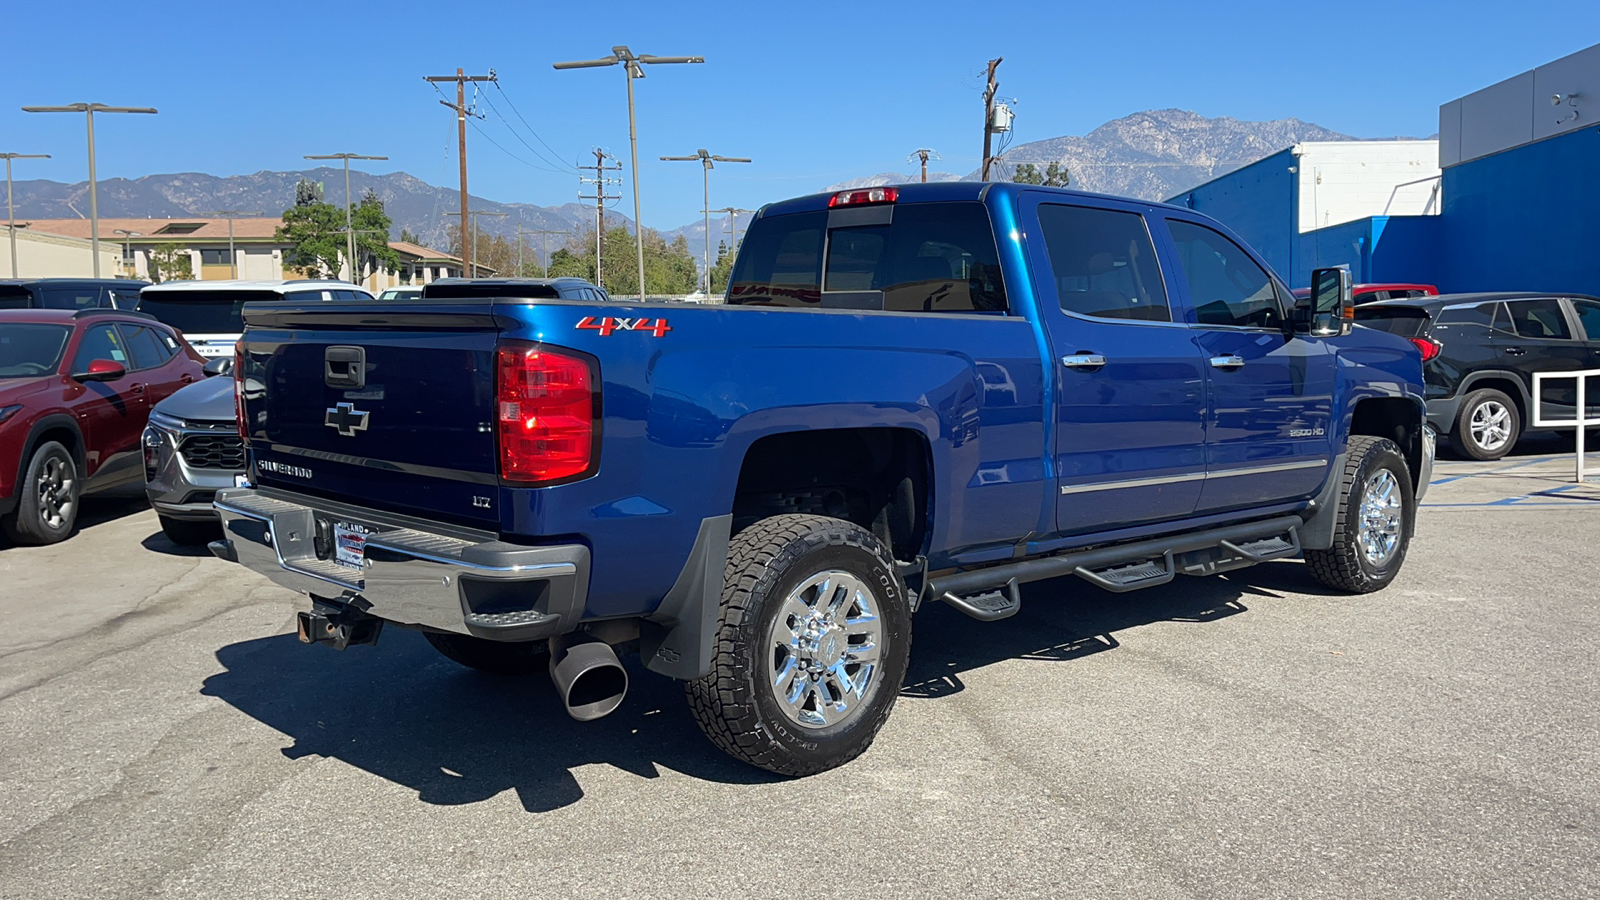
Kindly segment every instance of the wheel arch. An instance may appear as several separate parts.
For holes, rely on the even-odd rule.
[[[14,485],[20,486],[26,474],[28,467],[37,448],[48,441],[55,440],[63,444],[72,455],[79,470],[79,478],[86,478],[86,450],[81,430],[73,417],[64,413],[52,413],[41,417],[31,426],[23,445],[23,451],[19,459]]]
[[[1507,395],[1516,406],[1524,431],[1530,419],[1532,402],[1528,389],[1520,377],[1513,373],[1501,370],[1488,370],[1473,373],[1464,378],[1456,393],[1457,399],[1462,400],[1473,391],[1481,389],[1496,389]],[[1454,433],[1455,427],[1461,408],[1458,404],[1451,422],[1451,433]]]

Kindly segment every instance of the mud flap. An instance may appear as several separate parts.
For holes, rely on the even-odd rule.
[[[654,613],[641,622],[640,657],[649,670],[680,680],[691,680],[709,674],[720,613],[720,604],[733,516],[729,514],[702,520],[693,548],[679,576]]]

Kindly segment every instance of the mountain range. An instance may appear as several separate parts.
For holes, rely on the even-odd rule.
[[[1205,117],[1185,110],[1167,109],[1139,112],[1108,122],[1083,136],[1066,135],[999,148],[998,180],[1008,179],[1020,163],[1065,164],[1074,188],[1156,201],[1303,141],[1356,140],[1350,136],[1293,118],[1260,122]],[[135,179],[107,178],[98,185],[98,207],[102,216],[154,218],[200,216],[224,209],[275,216],[293,203],[296,183],[304,179],[321,182],[329,202],[343,201],[343,169],[323,168],[229,176],[188,173],[150,175]],[[398,234],[403,227],[427,245],[444,248],[459,195],[454,188],[432,185],[404,172],[376,175],[351,169],[350,192],[357,199],[370,189],[383,201]],[[582,232],[593,227],[594,207],[572,203],[549,207],[523,202],[506,202],[472,196],[473,211],[505,214],[477,220],[482,231],[509,236],[538,230]],[[14,183],[18,219],[86,217],[88,184],[33,180]],[[823,191],[915,181],[917,174],[882,173],[820,187]],[[701,257],[705,229],[701,219],[663,233],[669,241],[683,234],[697,260]],[[712,240],[728,240],[734,223],[726,215],[711,222]],[[966,173],[929,172],[929,181],[977,180],[978,171]],[[634,225],[627,217],[608,211],[607,227]]]

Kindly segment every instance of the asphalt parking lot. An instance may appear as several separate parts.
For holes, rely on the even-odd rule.
[[[722,757],[697,731],[674,684],[634,668],[634,691],[617,715],[585,726],[565,717],[546,678],[497,679],[455,667],[414,634],[390,628],[378,646],[341,653],[298,645],[291,632],[297,598],[239,567],[171,546],[138,500],[95,500],[81,534],[57,547],[0,549],[0,798],[0,896],[14,898],[159,897],[565,897],[980,896],[1401,898],[1600,896],[1600,609],[1592,571],[1600,526],[1600,483],[1573,485],[1570,443],[1540,442],[1499,463],[1439,462],[1403,576],[1385,592],[1360,598],[1326,594],[1291,561],[1116,597],[1074,581],[1033,584],[1017,618],[981,626],[938,604],[918,615],[908,686],[874,749],[846,768],[801,781],[780,780]]]

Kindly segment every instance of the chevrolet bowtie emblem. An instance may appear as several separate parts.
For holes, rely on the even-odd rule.
[[[325,421],[326,426],[336,429],[341,436],[353,436],[368,429],[369,412],[356,410],[351,403],[342,402],[326,410]]]

